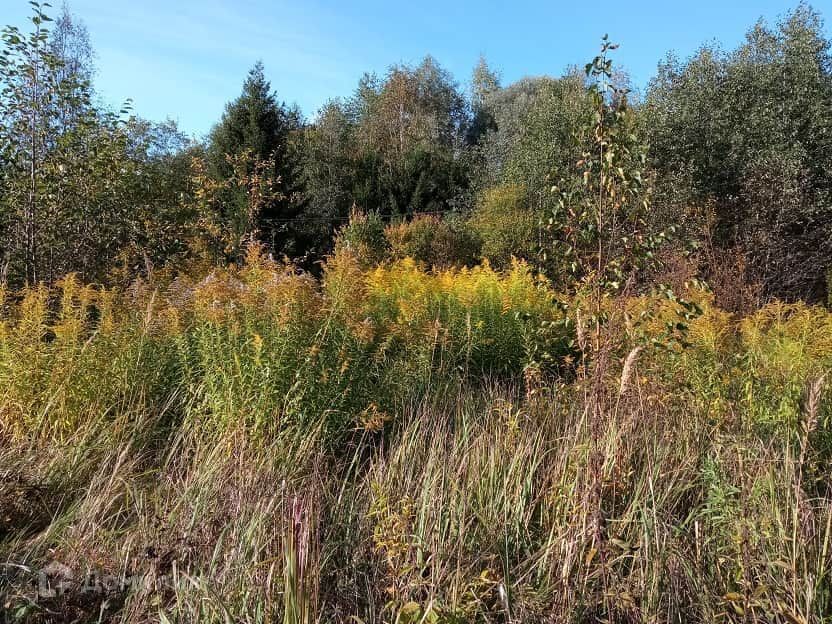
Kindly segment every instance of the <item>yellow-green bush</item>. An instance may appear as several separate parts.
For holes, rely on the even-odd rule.
[[[366,214],[355,209],[350,215],[350,221],[338,231],[335,240],[335,252],[350,252],[362,261],[368,267],[383,261],[389,256],[390,250],[389,242],[385,236],[385,223],[377,213]]]
[[[385,231],[385,236],[390,245],[392,258],[400,260],[408,257],[430,268],[440,268],[471,266],[479,260],[481,244],[475,232],[461,219],[450,217],[441,218],[430,215],[415,215],[412,220],[388,225]]]
[[[124,293],[83,286],[70,275],[53,291],[42,287],[5,295],[0,332],[0,379],[3,389],[0,428],[14,436],[66,436],[86,422],[114,417],[138,397],[159,408],[173,396],[207,424],[266,432],[291,424],[325,421],[340,429],[370,413],[385,414],[407,394],[443,380],[490,377],[518,378],[541,350],[565,356],[574,353],[573,322],[565,319],[566,304],[522,262],[515,262],[504,272],[488,265],[427,271],[409,257],[366,269],[352,252],[341,250],[330,258],[321,283],[294,268],[266,260],[254,250],[245,266],[215,271],[200,278],[181,277],[160,291],[139,285]],[[626,303],[629,340],[664,342],[670,349],[659,351],[645,365],[665,386],[676,385],[674,395],[719,421],[741,414],[744,421],[759,427],[796,431],[807,386],[832,368],[832,316],[824,308],[774,303],[742,320],[714,308],[707,296],[693,294],[703,312],[684,329],[677,329],[680,303],[669,299],[640,297]]]
[[[483,192],[469,221],[470,225],[482,241],[482,256],[498,267],[509,266],[512,256],[528,260],[535,258],[538,242],[538,216],[528,206],[524,189],[520,186],[506,185],[492,188]]]
[[[529,361],[530,341],[537,340],[535,329],[542,323],[560,321],[564,317],[553,292],[522,263],[516,263],[506,272],[495,271],[487,263],[471,268],[453,268],[432,272],[425,271],[409,257],[362,272],[356,259],[342,254],[330,259],[324,279],[324,287],[334,307],[343,311],[343,318],[356,334],[372,340],[375,360],[385,362],[391,383],[404,385],[457,376],[480,375],[508,376],[519,375]],[[561,334],[549,336],[548,348],[566,352],[568,339],[565,330]]]

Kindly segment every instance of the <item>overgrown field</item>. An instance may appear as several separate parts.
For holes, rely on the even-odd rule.
[[[64,279],[58,288],[4,293],[0,343],[0,591],[5,619],[12,622],[714,622],[825,622],[832,611],[832,496],[829,475],[832,440],[825,375],[832,362],[832,314],[822,308],[774,303],[740,320],[713,307],[706,291],[689,289],[685,306],[672,296],[608,300],[625,318],[598,387],[590,388],[580,374],[579,308],[520,263],[501,273],[486,266],[429,273],[407,259],[365,269],[345,250],[330,258],[321,281],[261,258],[254,248],[245,266],[153,288],[140,283],[128,292],[107,291]],[[698,309],[685,326],[676,321],[684,306]]]

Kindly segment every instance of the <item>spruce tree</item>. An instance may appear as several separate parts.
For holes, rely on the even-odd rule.
[[[210,133],[208,155],[211,173],[221,181],[234,175],[227,156],[241,156],[248,151],[257,161],[274,160],[274,169],[272,174],[278,185],[278,197],[266,205],[258,217],[257,226],[261,239],[272,247],[273,251],[297,256],[304,250],[298,249],[296,238],[286,219],[296,217],[302,206],[296,186],[297,155],[292,143],[293,133],[301,128],[301,117],[297,109],[288,107],[278,100],[265,76],[262,62],[257,62],[250,71],[244,83],[241,95],[227,105],[223,117]]]

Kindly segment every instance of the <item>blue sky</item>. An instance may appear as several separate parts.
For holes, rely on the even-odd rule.
[[[748,28],[760,17],[772,22],[796,5],[796,0],[727,0],[612,2],[597,0],[592,3],[549,1],[486,2],[481,0],[360,1],[204,0],[69,0],[70,9],[85,21],[98,56],[97,89],[112,105],[132,97],[136,113],[154,120],[176,119],[183,130],[199,136],[207,132],[223,111],[224,104],[237,95],[247,70],[259,59],[263,59],[268,77],[281,99],[297,103],[309,117],[330,97],[349,95],[364,71],[382,72],[392,63],[417,61],[429,52],[464,85],[481,53],[508,83],[525,75],[560,74],[569,64],[585,64],[596,52],[600,37],[606,32],[622,46],[616,55],[638,85],[644,85],[654,73],[658,61],[671,49],[684,58],[705,41],[717,40],[729,48],[741,41]],[[0,0],[0,23],[22,25],[29,11],[25,0]],[[815,0],[810,4],[832,22],[832,0]],[[53,15],[61,0],[53,0]]]

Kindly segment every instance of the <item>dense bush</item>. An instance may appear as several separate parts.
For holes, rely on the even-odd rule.
[[[650,138],[652,163],[659,174],[660,195],[715,208],[714,239],[725,248],[739,245],[749,260],[750,281],[761,283],[766,297],[824,300],[824,272],[832,260],[828,229],[832,221],[832,180],[830,173],[832,121],[832,55],[820,15],[802,3],[773,29],[761,21],[750,30],[743,45],[727,53],[710,44],[684,62],[670,56],[662,65],[647,94],[645,128]],[[667,206],[667,218],[675,218],[685,206]]]
[[[363,263],[368,266],[380,263],[388,257],[390,252],[390,246],[385,234],[385,223],[377,213],[371,213],[367,215],[358,211],[353,211],[347,224],[341,228],[336,236],[335,245],[335,251],[347,251],[351,253]]]
[[[592,150],[594,109],[590,84],[573,68],[560,77],[527,77],[505,86],[483,59],[475,70],[469,96],[430,55],[415,65],[394,65],[381,75],[365,74],[350,96],[331,100],[309,120],[272,93],[263,65],[256,65],[204,145],[187,139],[171,124],[154,124],[103,108],[92,86],[94,55],[85,27],[65,10],[52,29],[42,6],[33,6],[29,35],[12,27],[4,29],[0,102],[0,230],[0,277],[16,286],[43,280],[50,283],[75,270],[84,280],[124,284],[139,275],[176,270],[211,247],[213,262],[241,261],[241,240],[260,239],[275,257],[287,256],[308,270],[332,252],[333,234],[355,206],[386,221],[409,220],[419,213],[475,215],[472,225],[482,238],[484,255],[498,266],[507,266],[511,255],[531,259],[531,246],[548,255],[547,275],[560,281],[565,249],[551,250],[564,233],[563,214],[580,214],[576,173]],[[677,252],[695,245],[708,250],[697,256],[699,277],[726,281],[719,259],[726,253],[740,255],[737,289],[758,292],[754,305],[773,299],[823,301],[828,297],[826,275],[832,262],[829,229],[832,218],[832,145],[832,61],[829,38],[819,13],[801,3],[774,27],[759,21],[734,51],[707,44],[689,59],[666,58],[635,110],[637,114],[622,132],[632,145],[650,145],[649,164],[639,172],[656,189],[644,222],[653,233],[672,224],[681,232]],[[437,239],[428,245],[418,219],[410,235],[405,227],[396,237],[402,252],[429,264],[470,264],[477,244],[461,224],[439,229]],[[535,220],[557,231],[550,241],[525,239]],[[608,80],[620,95],[628,83],[625,73],[614,71]],[[387,252],[367,246],[369,265],[380,261]],[[518,231],[507,226],[514,216]]]
[[[391,224],[385,230],[385,235],[390,245],[392,256],[397,259],[411,258],[429,267],[444,268],[456,266],[470,266],[476,263],[480,258],[481,243],[475,232],[462,219],[451,217],[441,218],[429,215],[416,215],[412,220]]]
[[[498,186],[484,191],[469,221],[471,227],[482,240],[482,256],[498,267],[508,266],[514,257],[530,261],[536,260],[540,243],[539,226],[540,216],[528,208],[525,191],[521,186]]]
[[[427,269],[472,266],[480,260],[481,241],[475,230],[461,218],[453,216],[440,217],[432,215],[417,215],[409,221],[397,221],[386,224],[378,214],[372,213],[368,215],[354,211],[349,222],[339,231],[335,244],[336,251],[349,251],[365,266],[372,266],[391,260],[413,259]]]

